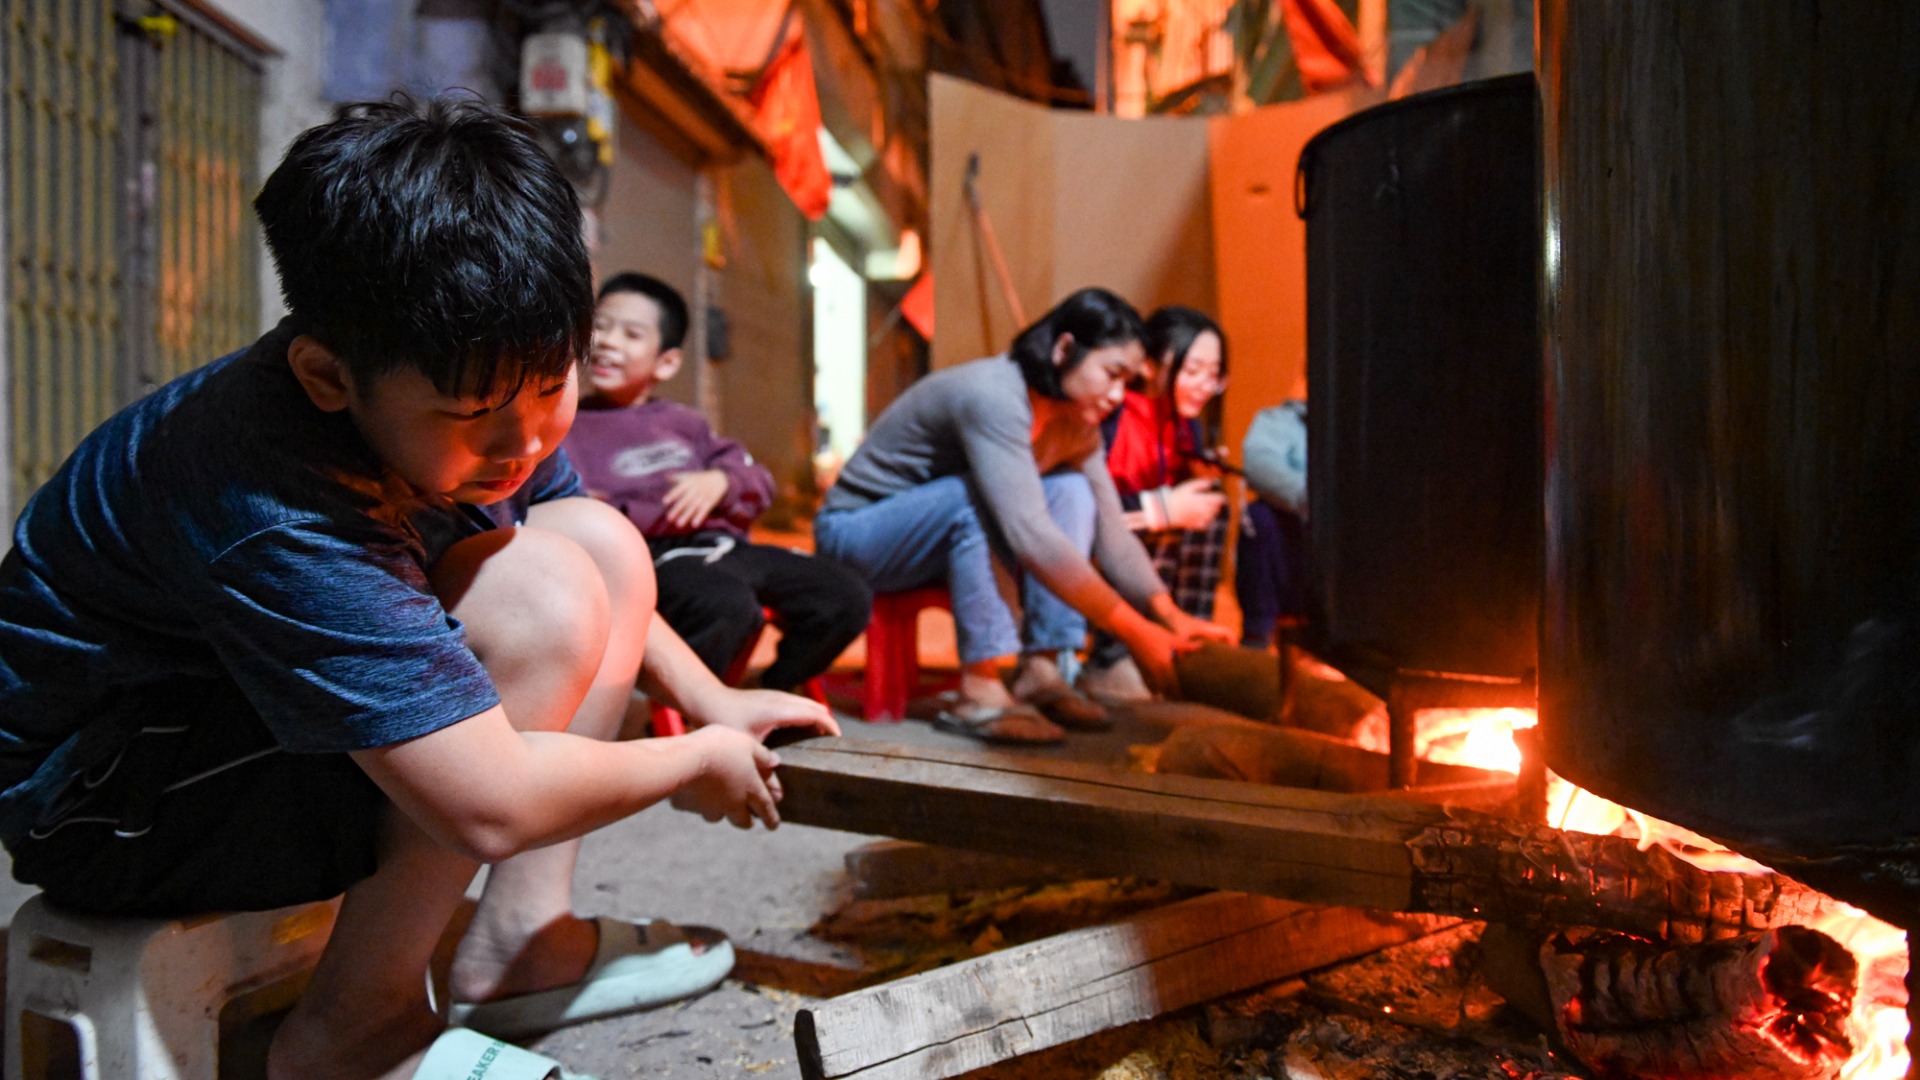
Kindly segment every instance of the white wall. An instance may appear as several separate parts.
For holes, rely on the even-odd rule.
[[[810,277],[813,292],[814,376],[814,403],[819,420],[829,426],[831,448],[842,462],[850,457],[864,435],[866,423],[867,314],[865,309],[866,283],[823,238],[812,241]]]

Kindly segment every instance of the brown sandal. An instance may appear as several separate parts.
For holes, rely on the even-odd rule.
[[[933,725],[936,729],[967,735],[991,744],[1022,745],[1052,745],[1064,740],[1066,732],[1030,705],[1017,703],[1006,707],[991,707],[972,702],[962,701],[948,707],[944,707],[934,716]]]

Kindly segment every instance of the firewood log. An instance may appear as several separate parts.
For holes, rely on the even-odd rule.
[[[1824,933],[1799,926],[1783,926],[1761,932],[1675,948],[1616,932],[1576,929],[1556,933],[1539,950],[1557,1028],[1566,1046],[1604,1078],[1661,1077],[1665,1080],[1806,1080],[1835,1077],[1853,1051],[1845,1027],[1853,998],[1858,965],[1850,952]]]
[[[1541,927],[1601,925],[1679,944],[1814,920],[1835,903],[1782,876],[1711,872],[1685,863],[1658,847],[1640,851],[1631,839],[1569,833],[1464,810],[1379,795],[1351,795],[1175,776],[1130,774],[1106,767],[990,751],[912,747],[842,738],[819,738],[783,750],[784,820],[1070,865],[1098,875],[1130,875],[1322,904],[1447,915]]]
[[[1218,724],[1177,729],[1161,743],[1155,771],[1167,774],[1249,782],[1348,793],[1389,791],[1389,755],[1361,748],[1350,742],[1315,732],[1254,724]],[[1467,784],[1506,787],[1511,796],[1512,776],[1470,766],[1421,762],[1414,782],[1421,786]]]

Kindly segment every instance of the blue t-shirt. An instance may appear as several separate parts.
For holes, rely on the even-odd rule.
[[[292,331],[283,325],[254,345],[173,381],[116,415],[88,437],[25,507],[0,570],[0,841],[15,842],[76,772],[117,752],[139,727],[128,706],[161,687],[224,679],[238,687],[284,751],[341,752],[393,744],[469,718],[499,703],[491,680],[428,585],[426,571],[455,541],[522,521],[531,504],[584,492],[563,452],[546,459],[513,498],[484,508],[421,496],[380,464],[345,412],[321,412],[308,398],[285,361]]]

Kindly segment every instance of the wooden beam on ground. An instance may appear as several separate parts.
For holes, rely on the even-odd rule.
[[[1459,916],[1521,924],[1602,926],[1684,943],[1817,918],[1833,902],[1782,876],[1707,872],[1655,848],[1640,852],[1629,839],[1566,832],[1459,809],[1376,795],[1342,794],[1187,777],[1133,774],[1111,768],[987,750],[942,750],[842,738],[819,738],[781,749],[782,817],[793,822],[1072,865],[1101,875],[1132,875],[1313,903]]]
[[[1432,933],[1457,921],[1429,916],[1379,914],[1347,908],[1317,907],[1234,893],[1216,893],[1175,904],[1117,923],[1065,933],[827,1001],[796,1015],[795,1037],[803,1080],[940,1080],[1013,1057],[1299,974]]]
[[[1041,861],[898,840],[880,840],[846,853],[845,866],[856,899],[881,900],[938,893],[967,892],[1018,886],[1050,884],[1097,876]]]
[[[815,997],[832,997],[871,985],[891,973],[887,967],[869,963],[859,949],[815,937],[805,929],[758,929],[734,942],[736,963],[729,977],[758,986],[770,987]]]

